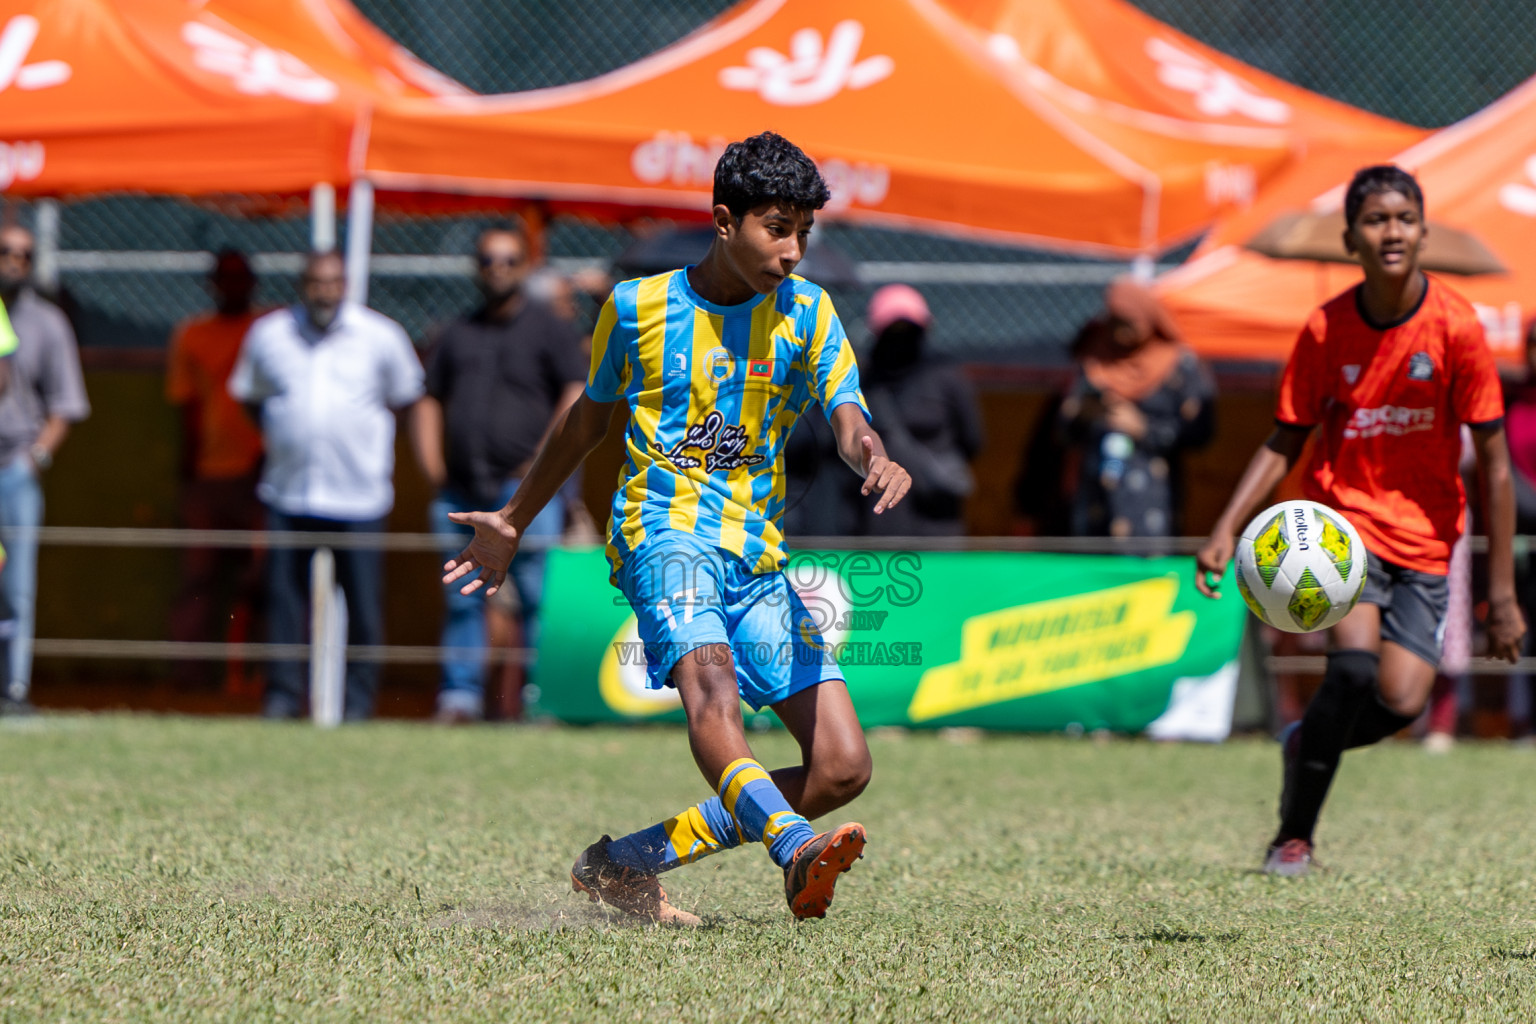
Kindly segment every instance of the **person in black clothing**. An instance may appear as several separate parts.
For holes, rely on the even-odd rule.
[[[574,328],[545,304],[528,299],[523,288],[529,269],[525,239],[515,228],[497,227],[484,232],[477,243],[478,283],[485,303],[474,315],[454,321],[442,332],[426,363],[426,397],[418,404],[413,433],[418,461],[438,494],[430,509],[434,532],[455,536],[444,543],[445,558],[456,554],[471,531],[450,522],[448,513],[502,505],[510,498],[551,426],[582,393],[587,359]],[[437,711],[440,721],[478,720],[484,712],[484,659],[450,659],[444,666]],[[442,645],[450,650],[483,649],[486,643],[484,598],[448,587]],[[544,565],[543,549],[530,545],[512,564],[510,575],[519,599],[525,645],[535,644]],[[558,538],[564,526],[564,512],[558,496],[535,519],[525,536]]]
[[[814,402],[806,411],[784,445],[783,458],[785,477],[785,508],[782,522],[785,536],[798,540],[804,537],[839,537],[859,534],[862,518],[859,488],[861,481],[847,474],[837,450],[835,432]]]
[[[861,534],[886,536],[956,536],[964,534],[964,502],[975,486],[970,464],[984,441],[976,393],[957,365],[927,353],[925,342],[933,318],[922,295],[908,285],[894,284],[883,287],[871,297],[865,320],[874,340],[860,371],[872,420],[879,425],[891,457],[909,470],[913,481],[907,501],[877,517],[861,512]]]

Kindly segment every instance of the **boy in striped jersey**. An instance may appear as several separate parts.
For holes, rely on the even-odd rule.
[[[718,795],[618,841],[605,836],[582,853],[571,871],[574,888],[635,915],[669,923],[698,924],[698,918],[669,904],[656,878],[661,872],[748,841],[762,842],[785,875],[786,899],[795,918],[824,917],[837,875],[862,854],[866,834],[856,823],[816,835],[807,821],[852,801],[870,779],[870,756],[846,688],[812,617],[785,578],[783,444],[799,416],[815,400],[831,421],[844,462],[863,477],[878,514],[901,500],[911,483],[871,429],[851,346],[825,292],[792,274],[829,192],[814,164],[797,147],[771,132],[728,146],[714,171],[713,246],[697,266],[618,285],[599,314],[586,392],[556,426],[513,499],[501,511],[466,513],[452,518],[474,528],[475,538],[445,569],[445,583],[466,579],[463,592],[500,587],[522,530],[604,436],[616,404],[627,406],[626,460],[613,500],[608,544],[611,578],[633,606],[646,649],[650,687],[675,686],[683,701],[694,759]],[[769,772],[755,760],[744,736],[740,701],[773,709],[802,747],[802,764]]]

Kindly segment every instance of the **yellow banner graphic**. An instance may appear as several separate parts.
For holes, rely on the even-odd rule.
[[[1197,618],[1193,611],[1169,614],[1180,587],[1176,574],[1068,597],[1022,605],[969,618],[962,626],[960,661],[925,671],[908,710],[913,722],[933,719],[992,704],[1120,676],[1174,662],[1185,653]]]

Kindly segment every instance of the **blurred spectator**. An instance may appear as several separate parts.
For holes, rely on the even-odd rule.
[[[588,366],[575,327],[544,302],[531,300],[524,285],[528,276],[526,239],[513,228],[499,227],[484,231],[477,244],[478,284],[484,300],[480,310],[447,326],[427,360],[426,397],[416,406],[413,434],[418,460],[438,494],[429,511],[433,530],[440,534],[467,538],[472,532],[450,521],[447,514],[503,505],[515,491],[552,424],[581,394]],[[437,712],[440,721],[474,721],[484,716],[484,658],[445,661]],[[532,544],[519,552],[508,572],[518,599],[516,611],[502,607],[502,618],[521,616],[523,645],[534,647],[545,557],[543,548]],[[454,587],[447,588],[442,646],[454,651],[479,650],[487,646],[486,602],[480,592],[467,596]],[[524,535],[548,541],[559,537],[566,526],[564,491],[548,503]],[[446,556],[456,555],[461,547],[456,541],[444,548]]]
[[[1214,428],[1214,385],[1206,368],[1190,349],[1155,293],[1130,278],[1120,278],[1106,290],[1106,310],[1083,326],[1072,347],[1079,371],[1057,414],[1057,444],[1075,454],[1076,467],[1068,466],[1062,477],[1076,478],[1070,498],[1070,529],[1073,536],[1171,536],[1179,531],[1181,454],[1209,442]]]
[[[1447,572],[1448,590],[1446,613],[1441,623],[1442,651],[1430,697],[1423,716],[1425,750],[1431,753],[1442,754],[1453,748],[1464,698],[1473,691],[1470,672],[1475,630],[1473,603],[1473,560],[1471,552],[1471,536],[1476,532],[1476,518],[1484,513],[1475,498],[1483,492],[1476,480],[1476,453],[1471,429],[1463,424],[1461,428],[1461,449],[1459,469],[1468,498],[1464,531],[1453,546]]]
[[[933,318],[921,294],[905,284],[883,286],[871,298],[865,319],[874,341],[861,369],[861,381],[873,422],[877,425],[891,458],[912,473],[911,491],[904,502],[878,516],[867,511],[868,502],[861,502],[862,532],[873,536],[943,536],[964,534],[963,505],[975,486],[970,464],[982,445],[982,426],[976,393],[957,365],[929,354],[925,341]]]
[[[527,298],[531,301],[544,303],[576,332],[583,366],[589,365],[591,349],[591,330],[581,330],[582,311],[577,296],[583,292],[599,305],[604,301],[613,284],[608,275],[599,270],[586,269],[567,275],[551,268],[543,268],[530,274],[525,285]],[[602,543],[602,536],[583,498],[584,467],[578,467],[567,480],[561,491],[565,512],[564,543],[589,545]],[[515,600],[509,590],[506,594],[508,600]]]
[[[1536,535],[1536,319],[1528,327],[1525,339],[1525,371],[1522,381],[1509,385],[1506,417],[1506,433],[1510,450],[1516,506],[1516,533],[1527,536]],[[1536,546],[1531,546],[1523,556],[1517,555],[1517,586],[1520,602],[1529,617],[1536,608]],[[1519,688],[1529,686],[1530,677],[1520,674],[1511,676],[1509,698],[1513,730],[1518,735],[1524,735],[1530,729],[1529,694],[1518,693]],[[1528,634],[1525,644],[1525,654],[1531,653],[1533,641]]]
[[[220,251],[208,282],[215,304],[215,311],[184,321],[169,342],[166,398],[180,410],[182,426],[178,512],[183,527],[200,530],[260,530],[265,516],[255,493],[263,454],[261,432],[243,406],[229,394],[228,381],[247,331],[261,313],[251,304],[257,281],[244,254],[234,250]],[[183,642],[206,642],[224,639],[237,643],[249,640],[262,603],[261,560],[256,549],[248,548],[187,548],[182,554],[181,587],[170,614],[171,639]],[[185,682],[206,681],[206,663],[183,660],[177,667]],[[243,691],[240,663],[232,661],[228,668],[232,691]]]
[[[34,530],[43,523],[43,495],[39,479],[49,468],[72,423],[87,418],[89,411],[75,336],[63,313],[30,287],[35,239],[29,231],[13,225],[0,228],[0,294],[18,339],[17,351],[11,358],[10,382],[0,399],[0,539],[6,550],[6,563],[0,574],[0,590],[16,616],[16,633],[10,649],[9,679],[4,697],[4,709],[12,713],[29,711],[32,635],[34,626],[37,542]]]
[[[355,534],[380,533],[393,502],[394,412],[414,405],[422,395],[422,369],[405,331],[394,321],[361,305],[345,302],[345,268],[340,255],[328,252],[309,256],[300,284],[300,304],[259,317],[248,333],[228,385],[231,395],[254,408],[262,427],[267,456],[258,488],[272,530]],[[335,549],[336,580],[346,596],[349,646],[382,644],[382,552],[342,547]],[[274,644],[304,643],[312,549],[275,547],[268,554],[269,635]],[[273,662],[268,670],[262,714],[276,718],[299,717],[305,702],[305,666],[298,662]],[[347,667],[343,718],[354,721],[370,717],[375,703],[378,664],[351,662]]]
[[[785,508],[782,522],[785,535],[796,540],[803,537],[856,535],[860,533],[863,514],[859,492],[862,480],[850,472],[838,454],[834,431],[817,403],[812,403],[801,416],[785,443],[783,454],[785,477]]]

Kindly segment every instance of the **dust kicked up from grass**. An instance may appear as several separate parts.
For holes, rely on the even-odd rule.
[[[828,920],[794,926],[783,904],[781,877],[760,849],[739,850],[665,877],[673,901],[705,918],[696,932],[632,925],[569,893],[568,865],[596,836],[641,827],[707,795],[678,730],[441,729],[383,724],[322,733],[305,726],[222,720],[48,716],[0,736],[0,1020],[392,1020],[987,1021],[1527,1021],[1536,1002],[1536,899],[1530,872],[1536,841],[1536,753],[1500,746],[1465,746],[1438,760],[1402,743],[1347,758],[1319,839],[1326,872],[1294,882],[1255,873],[1270,827],[1279,755],[1268,742],[1210,747],[1003,737],[958,744],[940,736],[874,735],[875,781],[849,813],[870,828],[869,856],[842,882]],[[770,765],[794,756],[783,735],[756,741]]]

